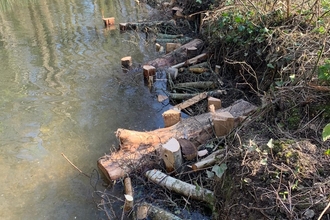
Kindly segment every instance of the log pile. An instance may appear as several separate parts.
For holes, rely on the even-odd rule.
[[[211,122],[212,118],[212,113],[205,113],[200,115],[185,119],[183,119],[175,125],[169,127],[157,129],[152,131],[144,132],[125,129],[117,129],[116,136],[120,143],[120,149],[116,152],[99,158],[98,163],[98,167],[107,178],[110,181],[116,180],[123,177],[131,172],[131,170],[138,166],[142,166],[142,157],[159,149],[162,144],[166,143],[169,139],[174,138],[178,139],[182,138],[190,140],[197,145],[203,144],[213,136],[213,127]],[[248,115],[257,109],[255,106],[243,100],[238,100],[229,107],[217,110],[216,113],[229,112],[234,117],[235,125],[239,123],[240,118],[239,117]]]
[[[215,199],[212,191],[176,179],[171,174],[180,172],[185,164],[189,163],[185,168],[190,167],[192,172],[212,166],[226,156],[223,150],[218,150],[209,155],[207,150],[198,151],[198,146],[205,144],[209,139],[227,135],[247,116],[256,110],[256,106],[243,100],[237,100],[230,106],[223,109],[220,97],[227,92],[218,88],[218,83],[211,81],[188,82],[173,84],[173,80],[185,71],[199,76],[210,73],[219,71],[219,66],[213,72],[206,61],[209,57],[208,53],[202,53],[204,42],[198,38],[181,45],[189,39],[181,35],[158,34],[156,42],[157,51],[161,51],[166,47],[166,52],[163,56],[142,65],[144,79],[148,81],[148,85],[153,83],[157,70],[166,69],[168,82],[170,90],[167,94],[168,98],[183,101],[164,112],[163,116],[165,127],[150,131],[137,131],[119,128],[116,132],[116,136],[119,141],[119,149],[98,159],[97,166],[107,180],[111,182],[123,178],[125,185],[125,194],[124,213],[130,212],[134,206],[134,195],[131,180],[129,176],[131,172],[143,167],[149,163],[145,158],[151,155],[159,155],[158,160],[164,162],[166,174],[159,170],[152,169],[140,174],[146,176],[150,181],[186,197],[202,201],[212,205],[214,204]],[[181,119],[181,111],[205,99],[208,100],[209,112],[188,118]],[[167,25],[175,25],[172,21],[166,22],[119,23],[120,31],[133,30],[143,30],[150,26]],[[148,212],[161,213],[169,219],[180,219],[175,216],[146,203],[137,207],[137,219],[142,219],[146,217]],[[121,65],[126,68],[130,68],[132,64],[131,56],[121,58]],[[170,89],[182,91],[186,88],[196,91],[195,93],[173,93]],[[175,17],[181,17],[181,9],[173,7]],[[105,25],[115,22],[106,20]],[[196,157],[205,159],[197,161]],[[167,44],[163,48],[160,44]]]

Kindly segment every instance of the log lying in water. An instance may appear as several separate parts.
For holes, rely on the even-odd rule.
[[[211,118],[211,113],[206,113],[191,118],[183,119],[178,123],[172,126],[151,131],[145,132],[123,129],[118,129],[116,135],[120,143],[120,150],[109,155],[106,155],[98,159],[98,167],[108,180],[115,180],[125,176],[127,174],[133,169],[143,165],[142,157],[160,148],[161,144],[166,143],[169,139],[173,137],[178,139],[185,138],[194,142],[196,146],[204,143],[212,137],[213,137],[212,126],[209,119]],[[243,100],[238,100],[229,107],[215,111],[218,112],[230,112],[236,119],[240,116],[245,116],[256,110],[256,106]]]

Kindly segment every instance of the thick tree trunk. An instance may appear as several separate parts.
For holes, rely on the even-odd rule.
[[[204,143],[212,137],[214,136],[212,129],[211,118],[211,113],[206,113],[191,118],[183,119],[178,123],[170,127],[157,129],[153,131],[145,132],[136,131],[124,129],[118,129],[116,135],[120,142],[120,150],[109,155],[106,155],[98,159],[98,166],[102,173],[106,176],[108,180],[114,180],[123,177],[133,169],[141,165],[143,156],[148,154],[158,149],[160,145],[166,143],[169,139],[173,137],[178,139],[185,138],[193,141],[196,146]],[[256,110],[257,107],[243,100],[237,100],[232,106],[222,109],[217,110],[216,112],[229,112],[236,118],[247,115]]]

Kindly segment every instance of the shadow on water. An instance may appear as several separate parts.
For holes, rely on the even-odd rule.
[[[163,106],[157,103],[155,96],[144,85],[142,74],[138,71],[124,74],[120,66],[120,58],[131,54],[135,66],[151,59],[154,55],[154,49],[148,46],[141,35],[129,32],[122,34],[117,30],[104,30],[101,12],[116,17],[117,22],[143,19],[142,9],[135,6],[134,0],[117,1],[61,0],[0,1],[0,140],[0,172],[2,176],[0,183],[0,219],[104,219],[103,213],[98,212],[93,196],[95,184],[91,184],[90,180],[73,168],[60,154],[63,153],[84,172],[91,173],[96,167],[97,159],[117,144],[114,133],[119,128],[128,128],[138,130],[150,130],[162,126],[161,111]]]

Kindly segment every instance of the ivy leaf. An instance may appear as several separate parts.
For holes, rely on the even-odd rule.
[[[322,135],[323,141],[325,141],[330,138],[330,123],[326,125],[323,130]]]
[[[272,65],[274,64],[268,63],[267,66],[268,67],[272,69],[276,68]]]
[[[325,151],[324,154],[328,156],[330,156],[330,149],[329,149]]]
[[[220,178],[221,178],[227,168],[226,164],[222,163],[224,164],[219,165],[221,166],[217,165],[214,165],[212,169],[212,170],[216,175],[217,176]]]
[[[271,149],[274,147],[273,140],[272,138],[268,141],[267,146]]]
[[[261,160],[260,163],[262,165],[266,166],[267,164],[267,158],[265,158]]]
[[[206,174],[207,172],[207,177],[209,178],[213,178],[214,176],[214,172],[208,171],[207,169]]]

